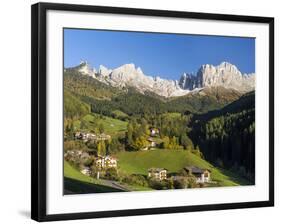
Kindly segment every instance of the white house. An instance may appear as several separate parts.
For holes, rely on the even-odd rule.
[[[84,140],[86,142],[92,140],[96,141],[100,141],[104,140],[103,141],[111,139],[111,136],[104,133],[98,134],[89,133],[81,132],[76,132],[74,135],[75,139]]]
[[[88,167],[84,167],[83,169],[82,167],[81,173],[85,175],[90,176],[91,174],[91,169]]]
[[[157,143],[156,142],[153,138],[149,138],[147,139],[150,143],[150,147],[156,147]]]
[[[211,178],[211,171],[207,169],[203,169],[193,166],[188,166],[190,167],[185,167],[184,169],[189,175],[193,175],[196,179],[196,182],[199,183],[206,183],[210,182]]]
[[[148,171],[148,177],[150,178],[154,178],[154,179],[162,181],[163,180],[167,179],[167,169],[163,168],[150,168]]]
[[[110,168],[116,168],[117,166],[117,159],[113,157],[108,155],[109,156],[102,157],[98,157],[95,159],[95,163],[96,167],[101,168],[99,169]]]

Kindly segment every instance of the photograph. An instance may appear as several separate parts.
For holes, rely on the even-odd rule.
[[[63,73],[64,173],[64,194],[75,194],[167,190],[236,186],[255,185],[255,38],[188,34],[165,33],[63,28]]]

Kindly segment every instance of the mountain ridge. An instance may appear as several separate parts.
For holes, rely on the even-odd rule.
[[[90,66],[86,61],[82,61],[79,65],[71,68],[66,68],[66,70],[73,69],[77,71],[81,74],[89,76],[105,84],[122,89],[123,88],[133,87],[141,93],[152,92],[156,94],[167,98],[172,97],[184,96],[195,91],[199,91],[205,88],[214,87],[219,87],[221,86],[225,88],[233,89],[242,93],[253,91],[255,86],[255,73],[247,74],[242,74],[236,66],[227,62],[223,62],[217,66],[206,64],[202,65],[198,70],[196,74],[185,73],[177,80],[170,80],[161,78],[158,76],[153,77],[144,74],[140,67],[136,67],[133,63],[122,65],[114,69],[109,69],[101,64],[98,70]]]

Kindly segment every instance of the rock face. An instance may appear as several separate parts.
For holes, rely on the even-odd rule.
[[[194,91],[198,91],[203,88],[217,87],[221,86],[227,89],[233,89],[240,92],[248,92],[254,90],[255,86],[255,74],[243,74],[238,70],[236,66],[226,62],[223,62],[217,66],[207,64],[200,67],[196,75],[187,73],[185,73],[180,77],[179,81],[175,80],[169,80],[145,75],[140,68],[136,68],[134,64],[126,64],[112,70],[100,65],[98,71],[90,66],[88,63],[83,61],[77,66],[70,69],[75,69],[81,74],[90,76],[102,82],[112,86],[121,88],[132,87],[142,93],[149,91],[161,96],[168,97],[182,96]]]
[[[104,77],[109,77],[110,73],[111,75],[112,70],[105,67],[106,66],[100,65],[98,74],[99,74]]]
[[[219,66],[215,66],[207,64],[206,65],[202,65],[198,71],[196,76],[184,73],[180,80],[179,84],[183,89],[187,89],[192,90],[197,88],[212,87],[216,87],[221,86],[227,88],[234,89],[241,92],[248,92],[255,89],[255,74],[243,74],[238,70],[236,66],[226,62],[222,62]]]

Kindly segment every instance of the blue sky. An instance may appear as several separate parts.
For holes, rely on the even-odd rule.
[[[133,63],[141,68],[145,74],[170,79],[177,79],[185,72],[192,72],[196,73],[199,67],[203,64],[210,64],[217,65],[223,61],[226,61],[236,65],[242,73],[250,73],[255,72],[255,39],[251,38],[194,35],[166,34],[135,32],[126,32],[76,29],[64,29],[64,66],[69,67],[76,66],[81,60],[85,60],[94,67],[98,68],[101,64],[109,68],[115,68],[128,63]]]

